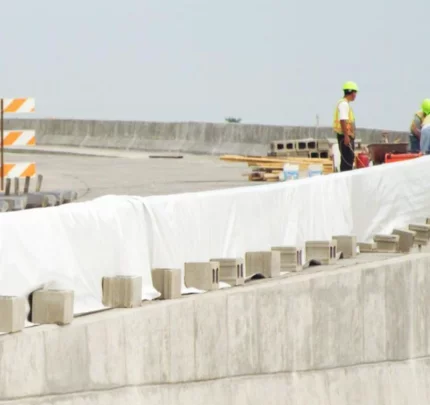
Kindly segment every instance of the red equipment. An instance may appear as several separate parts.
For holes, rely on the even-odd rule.
[[[387,153],[385,156],[385,163],[392,163],[406,160],[413,159],[419,157],[423,155],[422,153],[409,153],[399,154],[391,153]]]
[[[369,165],[369,155],[363,152],[359,152],[355,157],[355,166],[357,169],[362,168],[368,167]]]

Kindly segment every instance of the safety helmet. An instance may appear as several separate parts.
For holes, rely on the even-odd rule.
[[[423,100],[421,107],[422,111],[427,115],[429,115],[430,113],[430,99],[426,98],[428,99]]]
[[[348,81],[344,83],[343,88],[344,91],[353,91],[358,92],[358,87],[356,83],[351,81]]]

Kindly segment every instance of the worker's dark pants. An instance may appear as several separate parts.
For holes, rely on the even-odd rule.
[[[355,144],[354,139],[350,136],[350,144],[345,146],[344,139],[344,135],[338,134],[337,133],[337,137],[339,148],[341,158],[340,169],[341,172],[351,170],[353,169],[354,162],[355,156],[354,149],[355,151]]]

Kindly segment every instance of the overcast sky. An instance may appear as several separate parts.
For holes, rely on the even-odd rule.
[[[357,81],[361,91],[354,105],[358,126],[403,130],[408,128],[413,114],[419,107],[422,98],[430,96],[430,54],[425,48],[429,36],[427,15],[430,11],[430,2],[421,0],[401,1],[363,0],[352,2],[340,0],[118,0],[15,0],[2,3],[1,22],[0,90],[3,97],[32,96],[36,98],[37,117],[144,120],[163,121],[201,121],[222,122],[226,116],[242,117],[244,123],[295,125],[314,125],[318,113],[321,125],[330,125],[335,103],[341,95],[341,85],[346,80]]]

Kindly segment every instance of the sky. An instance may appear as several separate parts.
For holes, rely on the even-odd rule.
[[[317,115],[321,126],[331,125],[335,104],[342,95],[342,83],[348,80],[356,81],[361,91],[353,105],[358,127],[398,130],[407,130],[413,115],[419,108],[423,98],[430,97],[429,77],[430,53],[425,48],[428,35],[426,15],[430,15],[430,2],[421,0],[401,1],[363,0],[352,2],[341,0],[181,0],[15,0],[2,4],[1,15],[0,97],[36,97],[36,112],[33,117],[122,120],[223,122],[227,116],[240,117],[243,123],[277,125],[315,125]]]

